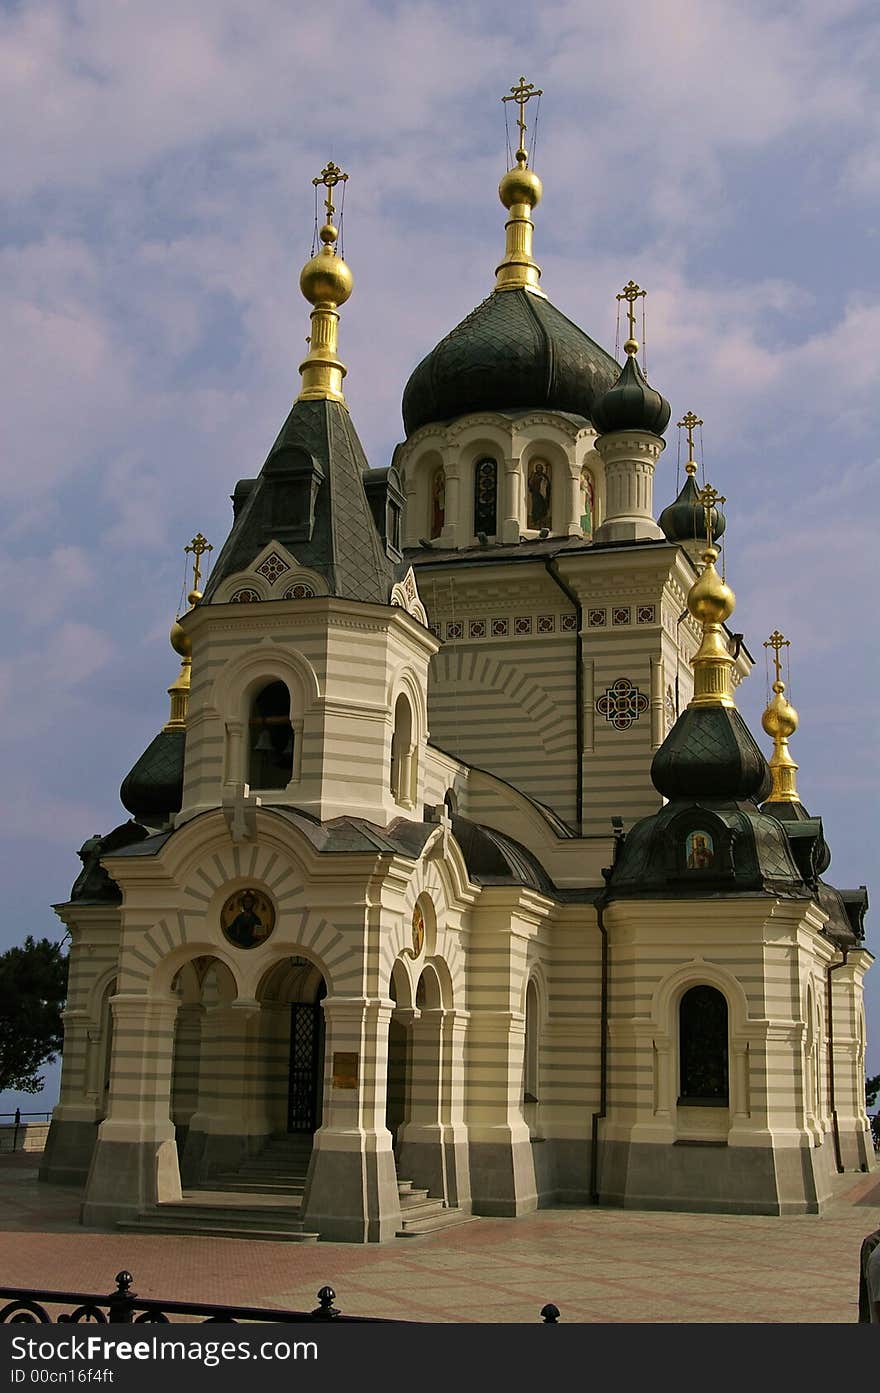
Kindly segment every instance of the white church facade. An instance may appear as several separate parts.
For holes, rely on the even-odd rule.
[[[655,518],[653,479],[671,409],[643,377],[631,326],[623,368],[546,300],[532,254],[532,213],[542,192],[522,144],[499,189],[507,214],[506,248],[493,292],[414,369],[403,399],[406,436],[387,469],[369,469],[345,403],[336,329],[352,278],[337,250],[332,191],[342,172],[328,165],[322,248],[301,274],[313,322],[300,393],[259,475],[235,485],[232,528],[205,585],[171,633],[182,662],[167,724],[127,776],[121,794],[133,820],[82,847],[83,871],[59,912],[72,939],[61,1094],[40,1174],[83,1186],[83,1223],[373,1242],[483,1216],[513,1216],[560,1203],[770,1214],[819,1213],[839,1172],[872,1168],[874,1156],[864,1102],[864,890],[838,890],[821,878],[830,861],[821,822],[800,803],[787,741],[798,723],[779,679],[763,722],[773,747],[769,765],[733,704],[753,659],[726,626],[735,598],[713,567],[724,522],[717,494],[697,490],[692,449],[681,495]]]

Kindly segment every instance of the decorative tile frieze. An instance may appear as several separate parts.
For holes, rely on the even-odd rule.
[[[446,636],[447,640],[458,640],[462,638],[464,629],[463,623],[459,621],[448,622],[446,628]]]
[[[631,611],[629,607],[614,607],[612,610],[612,625],[617,626],[624,626],[631,624]]]
[[[264,576],[271,586],[285,573],[290,570],[290,566],[275,552],[271,552],[256,569],[258,573]]]
[[[532,616],[516,616],[514,620],[514,635],[519,636],[531,635],[532,631]]]
[[[654,624],[656,621],[656,607],[653,605],[642,605],[637,607],[637,624]]]
[[[637,688],[628,677],[622,677],[615,680],[596,701],[596,711],[618,730],[628,730],[649,707],[648,697]]]
[[[469,638],[481,638],[485,637],[486,631],[486,622],[482,619],[470,619],[468,628]]]
[[[255,589],[248,587],[243,587],[235,592],[230,598],[230,603],[255,603],[261,601],[261,596]]]
[[[537,633],[546,633],[555,632],[556,626],[556,615],[540,615],[537,620]]]
[[[607,626],[607,611],[603,608],[590,608],[587,613],[587,617],[588,627],[594,628]]]
[[[288,588],[284,593],[284,598],[295,599],[299,599],[314,598],[315,592],[313,587],[303,582],[298,582]]]
[[[564,632],[577,632],[577,616],[574,614],[563,614],[560,618],[560,629]]]
[[[492,637],[506,637],[509,632],[509,619],[500,617],[491,619],[491,633]]]

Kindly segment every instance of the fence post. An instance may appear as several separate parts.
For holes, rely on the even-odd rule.
[[[14,1153],[17,1149],[17,1144],[19,1131],[21,1123],[21,1116],[20,1109],[16,1107],[14,1118],[14,1125],[12,1147]]]
[[[109,1323],[133,1323],[134,1299],[137,1295],[130,1290],[134,1278],[129,1271],[121,1271],[116,1276],[117,1290],[107,1298]]]

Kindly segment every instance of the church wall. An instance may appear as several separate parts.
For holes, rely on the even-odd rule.
[[[612,903],[606,917],[611,932],[609,1118],[603,1125],[602,1194],[605,1202],[664,1208],[681,1207],[763,1213],[816,1212],[828,1196],[832,1170],[830,1139],[809,1126],[804,1098],[804,1040],[808,1029],[802,1015],[807,986],[834,953],[828,940],[820,936],[822,919],[808,902],[737,899],[712,905],[692,902]],[[729,1018],[729,1105],[698,1108],[678,1104],[678,1003],[689,986],[703,983],[718,988],[727,999]],[[692,1147],[698,1142],[704,1147],[696,1161]]]

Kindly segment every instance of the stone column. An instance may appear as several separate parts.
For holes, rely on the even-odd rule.
[[[444,547],[454,548],[468,543],[468,537],[462,540],[465,531],[462,518],[459,464],[457,458],[454,463],[450,461],[444,462],[446,478],[445,511],[445,518],[440,541]]]
[[[520,513],[520,459],[515,457],[506,457],[503,462],[504,472],[502,494],[499,501],[502,509],[502,517],[500,529],[500,540],[504,543],[515,543],[519,541],[521,528]]]
[[[470,1070],[468,1124],[470,1176],[473,1210],[477,1214],[512,1217],[537,1208],[537,1191],[529,1130],[521,1109],[525,1037],[525,1018],[521,1012],[478,1010],[471,1015],[468,1038]]]
[[[122,993],[111,999],[114,1024],[109,1110],[99,1129],[82,1208],[82,1223],[105,1226],[129,1219],[158,1202],[181,1199],[177,1151],[170,1111],[174,1032],[178,1001],[175,996],[157,997]]]
[[[561,530],[569,536],[582,536],[581,521],[581,492],[580,485],[581,481],[580,466],[578,466],[569,473],[567,518],[564,526]]]
[[[204,1008],[198,1003],[180,1004],[176,1021],[172,1086],[172,1107],[171,1114],[175,1127],[179,1151],[183,1151],[191,1118],[198,1106],[201,1040]]]
[[[259,1001],[238,1000],[207,1010],[203,1022],[197,1110],[191,1115],[184,1165],[187,1184],[195,1178],[204,1180],[217,1173],[234,1169],[263,1146],[268,1129],[262,1099],[258,1098],[261,1012]]]
[[[96,1051],[100,1056],[101,1040],[100,1031],[95,1029],[87,1010],[66,1009],[62,1014],[64,1029],[64,1048],[59,1101],[53,1112],[45,1149],[40,1161],[39,1179],[55,1183],[82,1183],[88,1172],[95,1141],[102,1100],[92,1086]]]
[[[400,1209],[391,1135],[385,1124],[388,1027],[394,1003],[386,999],[330,997],[323,1004],[326,1025],[324,1123],[316,1134],[302,1210],[305,1229],[318,1231],[324,1240],[355,1242],[378,1242],[392,1237],[400,1225]]]
[[[603,460],[605,468],[605,515],[602,525],[594,530],[594,541],[603,543],[647,539],[662,539],[664,534],[653,518],[653,478],[656,462],[665,445],[661,437],[642,431],[617,431],[597,438],[596,448]]]

